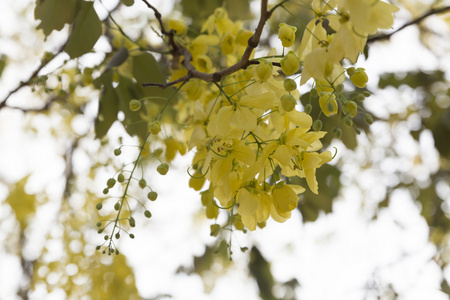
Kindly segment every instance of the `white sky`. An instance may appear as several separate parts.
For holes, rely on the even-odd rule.
[[[344,180],[348,184],[335,204],[333,213],[319,218],[315,223],[303,224],[296,210],[290,220],[283,224],[268,222],[267,228],[245,235],[236,232],[233,238],[235,264],[227,274],[219,278],[211,294],[205,296],[202,282],[198,276],[174,275],[179,265],[192,266],[192,255],[201,255],[204,243],[212,243],[208,225],[193,218],[200,206],[199,195],[187,186],[186,170],[191,156],[176,159],[174,166],[166,177],[152,176],[152,184],[158,187],[159,198],[152,206],[153,218],[149,221],[139,221],[135,232],[136,240],[123,240],[120,251],[126,254],[136,273],[137,286],[142,296],[147,297],[168,293],[175,299],[258,299],[256,283],[247,275],[248,256],[241,254],[237,245],[246,246],[257,245],[268,260],[272,262],[271,269],[277,280],[285,281],[295,277],[301,282],[297,297],[306,300],[336,299],[355,300],[363,299],[367,294],[367,280],[374,275],[382,283],[392,283],[403,299],[449,299],[440,291],[441,270],[432,259],[436,249],[428,242],[428,228],[413,200],[405,191],[397,190],[389,208],[380,213],[377,221],[368,223],[368,213],[386,184],[384,175],[378,170],[361,171],[359,167],[367,158],[367,152],[376,156],[377,151],[363,137],[361,141],[362,147],[355,153],[347,151],[337,142],[338,158],[349,162],[344,167],[346,174]],[[3,109],[0,113],[0,178],[9,181],[17,180],[30,171],[36,170],[35,176],[47,183],[57,181],[63,169],[62,160],[55,161],[62,151],[50,143],[50,135],[43,134],[37,139],[30,139],[23,124],[24,118],[20,112]],[[358,63],[369,72],[369,87],[376,89],[377,77],[381,72],[404,71],[420,69],[433,70],[439,65],[445,70],[450,70],[450,57],[437,61],[417,40],[417,29],[413,27],[395,35],[390,42],[372,45],[369,60]],[[4,254],[4,248],[0,246],[0,299],[11,299],[19,280],[20,265],[14,256]],[[394,91],[389,91],[366,100],[369,107],[377,114],[383,115],[401,108],[410,101]],[[13,1],[0,1],[0,50],[14,57],[16,50],[2,43],[3,39],[16,30],[11,9]],[[430,140],[425,136],[420,144],[405,138],[398,147],[405,150],[405,157],[415,156],[416,151],[427,151],[430,162],[419,171],[428,174],[436,168],[436,154],[430,146]],[[0,99],[20,79],[26,78],[34,66],[17,64],[21,69],[9,70],[0,81]],[[374,123],[374,135],[380,138],[379,150],[383,148],[386,127]],[[389,165],[390,168],[405,168],[401,161]],[[0,220],[7,212],[4,205],[0,205]],[[0,200],[4,198],[6,190],[0,187]],[[355,184],[365,187],[364,194]],[[61,299],[59,294],[55,294],[51,299]],[[15,1],[18,5],[32,1]],[[32,300],[41,298],[38,292]],[[375,299],[375,294],[369,294],[369,299]],[[42,123],[41,128],[51,125]],[[170,8],[162,8],[163,13]]]

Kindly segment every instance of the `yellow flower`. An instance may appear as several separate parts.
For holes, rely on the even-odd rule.
[[[278,37],[281,40],[283,47],[291,47],[295,40],[295,33],[297,29],[296,27],[288,25],[284,23],[279,24]]]
[[[259,64],[256,66],[255,71],[255,76],[257,80],[263,81],[263,82],[268,80],[272,75],[273,68],[272,63],[264,59],[261,59]]]
[[[286,75],[291,75],[297,72],[299,68],[299,60],[293,51],[290,51],[281,61],[281,66],[282,70],[285,74]]]
[[[233,53],[234,52],[235,44],[235,40],[233,36],[229,34],[226,34],[221,40],[220,44],[223,54],[228,55]]]
[[[393,13],[399,10],[396,6],[382,1],[362,0],[342,0],[342,7],[349,11],[350,19],[354,26],[355,31],[359,34],[366,35],[375,34],[379,28],[386,29],[390,28],[393,24]]]
[[[272,191],[273,203],[276,210],[281,215],[291,211],[296,208],[299,200],[298,196],[291,187],[287,185],[282,181],[273,187]]]
[[[179,20],[171,19],[168,21],[168,25],[170,30],[174,30],[176,33],[177,34],[181,34],[185,32],[186,28],[186,24]]]
[[[320,97],[319,100],[319,104],[324,114],[328,117],[331,115],[336,114],[338,111],[338,107],[336,99],[334,94],[326,92],[322,92]]]

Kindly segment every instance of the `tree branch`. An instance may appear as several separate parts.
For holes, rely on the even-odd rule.
[[[273,9],[268,12],[268,0],[261,0],[261,13],[259,21],[254,33],[248,41],[248,44],[239,62],[225,69],[212,73],[201,72],[195,69],[191,62],[192,60],[192,54],[184,47],[177,44],[174,40],[174,34],[172,31],[168,32],[165,29],[161,17],[161,13],[146,0],[142,0],[149,8],[153,10],[156,17],[161,27],[161,32],[169,37],[169,41],[171,49],[171,54],[176,58],[184,56],[182,64],[188,72],[188,74],[174,81],[166,83],[143,83],[142,86],[156,86],[164,88],[182,82],[187,81],[192,78],[195,78],[203,80],[207,82],[219,82],[223,78],[236,72],[242,69],[246,69],[251,64],[256,64],[250,61],[250,57],[253,51],[259,44],[263,29],[266,22],[271,16]]]
[[[421,16],[408,22],[396,30],[388,34],[385,34],[372,37],[367,40],[367,43],[370,43],[389,39],[391,36],[408,27],[419,23],[430,16],[439,14],[444,13],[448,11],[450,11],[450,6],[446,6],[441,8],[435,9],[434,8],[428,11],[428,12]]]
[[[67,43],[67,41],[66,41],[51,58],[47,60],[47,59],[41,61],[41,64],[35,70],[31,75],[27,81],[21,81],[19,85],[8,94],[2,102],[0,102],[0,109],[5,108],[3,107],[8,107],[6,103],[6,102],[10,96],[11,96],[22,88],[31,84],[33,79],[39,74],[39,72],[59,54],[63,51]],[[20,109],[16,107],[15,107],[11,107],[13,108]]]

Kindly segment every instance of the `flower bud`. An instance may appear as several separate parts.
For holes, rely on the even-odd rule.
[[[354,101],[350,101],[346,104],[347,110],[348,108],[348,113],[353,117],[355,117],[357,113],[357,105]]]
[[[323,125],[322,121],[318,119],[316,120],[315,120],[312,127],[314,131],[320,131],[322,129]]]
[[[155,121],[149,124],[149,130],[152,135],[158,135],[161,130],[161,125],[159,121]]]
[[[289,47],[294,43],[295,39],[295,33],[297,29],[296,27],[288,25],[284,23],[281,23],[278,32],[278,38],[281,40],[283,47]]]
[[[141,103],[140,101],[136,99],[132,99],[129,103],[129,107],[131,111],[138,111],[141,107]]]
[[[221,39],[220,46],[223,53],[223,54],[228,55],[233,53],[234,51],[235,45],[235,41],[233,36],[229,34],[227,34]]]
[[[299,60],[293,51],[290,51],[281,61],[281,67],[283,72],[287,75],[291,75],[297,72],[299,68]]]
[[[286,79],[285,78],[284,85],[284,89],[288,92],[294,91],[297,87],[297,86],[296,82],[292,79],[288,79],[290,78]]]
[[[281,105],[283,109],[284,110],[288,112],[294,110],[296,103],[295,97],[289,94],[287,95],[283,95],[281,99]]]
[[[365,87],[368,81],[368,77],[363,68],[358,68],[353,75],[350,75],[350,79],[354,85],[360,88],[361,88]]]
[[[157,168],[157,172],[161,174],[162,175],[166,175],[169,169],[169,165],[166,163],[161,163]]]
[[[157,199],[158,195],[155,191],[152,191],[147,194],[147,198],[152,201],[155,201]]]

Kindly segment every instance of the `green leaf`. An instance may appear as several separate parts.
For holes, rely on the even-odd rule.
[[[96,121],[95,128],[96,138],[101,138],[105,136],[111,126],[117,119],[119,100],[115,90],[112,85],[112,73],[110,70],[109,72],[102,74],[102,82],[104,82],[104,88],[101,94],[99,102],[99,109],[98,116]]]
[[[93,2],[82,2],[81,8],[77,15],[71,32],[67,43],[64,50],[68,53],[71,58],[76,58],[90,51],[98,40],[102,33],[102,28],[100,20],[93,6]]]
[[[47,36],[54,30],[58,31],[62,29],[65,24],[71,24],[77,14],[79,8],[80,0],[36,0],[36,6],[34,12],[34,16],[36,20],[41,20],[41,23],[37,27],[37,29],[43,29],[44,34]]]
[[[7,57],[5,55],[1,55],[0,58],[0,78],[2,74],[7,62]]]
[[[122,3],[126,6],[132,6],[134,4],[134,0],[121,0]]]
[[[133,57],[132,66],[132,74],[138,83],[149,82],[158,83],[162,83],[165,81],[165,77],[162,73],[154,56],[149,53],[143,53]]]
[[[11,207],[21,228],[21,231],[25,229],[31,216],[35,213],[36,207],[36,199],[35,195],[30,195],[25,192],[25,186],[29,176],[26,176],[16,183],[10,191],[9,195],[6,201]]]
[[[111,68],[116,67],[121,65],[127,60],[129,56],[129,52],[128,51],[125,47],[121,47],[112,57],[105,68],[104,72],[105,72],[111,69]]]

